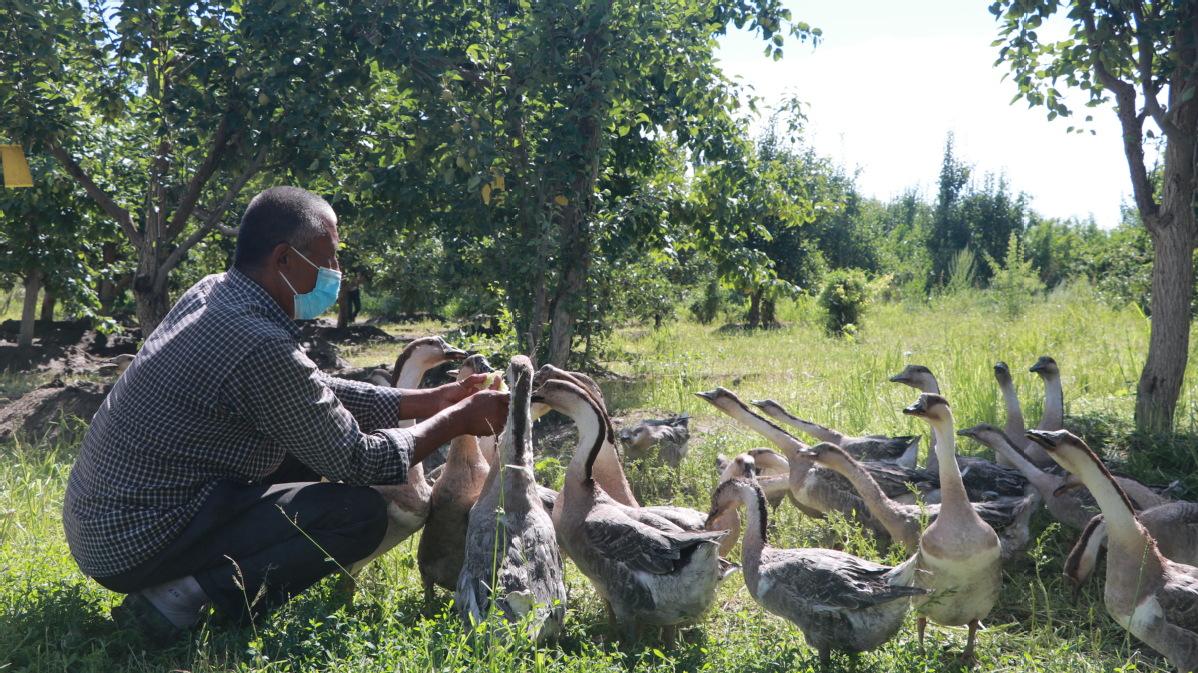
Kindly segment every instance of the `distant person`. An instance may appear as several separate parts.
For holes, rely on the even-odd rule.
[[[346,294],[347,306],[347,324],[352,324],[361,310],[361,286],[363,282],[363,278],[361,272],[354,272],[349,275],[347,279],[347,290]]]
[[[114,619],[161,639],[173,638],[198,622],[208,605],[242,620],[274,607],[337,569],[369,556],[380,545],[387,523],[385,501],[367,485],[403,483],[410,466],[458,434],[490,435],[506,421],[507,393],[481,391],[483,375],[430,390],[398,390],[339,379],[321,372],[300,347],[295,319],[312,319],[323,312],[337,299],[339,279],[337,214],[320,196],[295,187],[274,187],[259,194],[249,203],[242,220],[232,269],[198,281],[177,302],[112,389],[92,421],[69,479],[62,519],[71,551],[82,571],[110,590],[130,594],[113,612]],[[406,429],[394,428],[402,419],[428,419]]]

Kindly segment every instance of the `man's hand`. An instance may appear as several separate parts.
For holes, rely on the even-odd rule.
[[[435,388],[411,390],[403,390],[400,405],[400,418],[405,420],[414,419],[429,418],[483,390],[487,383],[488,374],[475,374],[459,382],[446,384]],[[497,390],[502,379],[496,377],[490,389]]]
[[[456,417],[455,421],[462,431],[457,434],[468,434],[478,436],[498,435],[506,423],[509,408],[510,398],[508,393],[495,390],[484,390],[473,393],[445,411]]]
[[[475,374],[461,381],[442,386],[438,389],[443,391],[447,406],[454,404],[473,395],[478,392],[485,390],[499,391],[502,381],[502,372],[497,376],[490,374]],[[492,379],[488,388],[488,378]]]
[[[411,463],[419,462],[443,444],[460,435],[488,436],[501,432],[506,422],[510,398],[508,393],[490,390],[476,392],[412,427],[414,446]]]

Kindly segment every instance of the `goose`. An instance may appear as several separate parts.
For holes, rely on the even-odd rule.
[[[406,483],[391,485],[375,485],[371,487],[381,494],[387,503],[388,524],[382,541],[370,555],[350,566],[350,575],[355,578],[365,565],[413,534],[423,526],[427,518],[432,487],[426,479],[423,464],[416,463],[409,466]],[[395,388],[412,389],[418,388],[427,371],[446,362],[460,360],[466,357],[466,352],[451,346],[438,336],[415,339],[406,345],[397,358],[392,380]],[[416,421],[407,420],[399,422],[399,427],[410,427]]]
[[[908,554],[917,552],[924,524],[936,520],[942,505],[913,505],[896,502],[885,495],[861,464],[845,451],[831,443],[823,442],[808,449],[809,455],[821,465],[833,470],[847,478],[861,496],[872,514],[887,530],[893,540],[903,546]],[[1004,559],[1012,557],[1025,548],[1030,538],[1029,521],[1039,504],[1039,497],[1033,491],[1022,497],[1009,497],[994,501],[970,503],[979,516],[999,534]]]
[[[886,529],[870,513],[860,496],[856,494],[847,480],[828,469],[816,466],[813,460],[802,452],[808,447],[774,423],[750,410],[735,394],[722,387],[695,394],[734,419],[763,436],[785,453],[789,468],[789,481],[792,498],[799,509],[810,516],[819,517],[830,511],[837,511],[858,522],[866,529],[881,539],[889,538]],[[931,491],[935,486],[934,480],[925,471],[902,468],[891,463],[871,463],[865,467],[889,496],[910,495],[908,484],[912,484],[921,491]]]
[[[717,487],[733,479],[747,477],[760,474],[754,455],[771,454],[786,462],[779,454],[768,449],[756,449],[750,452],[741,453],[721,467],[721,471]],[[740,521],[735,509],[730,509],[713,518],[709,513],[705,527],[706,530],[726,530],[729,534],[720,541],[720,553],[722,557],[727,556],[740,538]],[[775,509],[789,492],[789,476],[788,472],[781,474],[764,475],[756,477],[770,507]]]
[[[1023,475],[1039,494],[1050,514],[1061,523],[1075,529],[1084,529],[1090,520],[1098,511],[1097,504],[1084,488],[1077,488],[1082,483],[1064,476],[1045,471],[1036,466],[1011,442],[1009,437],[996,427],[987,423],[960,430],[957,434],[973,439],[995,451],[996,455],[1003,455]],[[1169,501],[1137,481],[1125,478],[1116,478],[1124,489],[1136,494],[1134,500],[1138,509],[1157,506]]]
[[[746,475],[746,466],[750,463],[754,463],[759,484],[762,488],[771,506],[776,508],[790,492],[789,477],[790,473],[789,462],[782,456],[769,448],[756,448],[738,455],[730,461],[721,455],[717,456],[717,466],[720,470],[717,485],[736,477]]]
[[[1024,437],[1025,427],[1021,408],[1008,365],[1004,362],[1000,361],[994,365],[994,373],[1004,400],[1006,415],[1004,430],[1007,437],[1016,439]],[[1026,459],[1036,466],[1043,469],[1048,468],[1057,469],[1055,464],[1041,448],[1033,442],[1027,441],[1020,447]],[[995,454],[999,464],[1010,466],[1003,454]]]
[[[1119,625],[1165,657],[1172,666],[1183,672],[1198,670],[1198,567],[1172,561],[1162,556],[1155,538],[1136,519],[1132,504],[1104,464],[1081,439],[1064,430],[1051,431],[1029,430],[1025,436],[1042,446],[1055,461],[1082,481],[1097,501],[1106,523],[1108,553],[1104,600],[1108,612]]]
[[[647,419],[620,432],[619,437],[629,458],[644,458],[654,446],[658,447],[658,454],[663,462],[676,469],[687,454],[689,435],[689,416],[683,415],[660,420]]]
[[[463,563],[456,587],[456,602],[460,615],[468,627],[478,624],[494,609],[512,624],[528,619],[528,634],[538,643],[561,632],[567,596],[563,580],[564,570],[553,524],[537,493],[533,467],[530,403],[533,372],[530,359],[519,354],[512,358],[506,373],[511,399],[505,429],[500,442],[499,461],[490,471],[480,494],[469,513]]]
[[[854,457],[863,460],[891,460],[905,467],[915,467],[920,437],[912,435],[889,437],[880,435],[850,436],[819,424],[791,415],[780,403],[767,399],[751,403],[773,419],[797,428],[820,441],[834,444]]]
[[[969,635],[963,658],[972,660],[980,621],[988,615],[996,603],[1002,580],[1002,546],[994,529],[981,518],[969,502],[955,457],[955,442],[952,411],[946,399],[934,393],[923,393],[915,403],[902,411],[928,422],[934,433],[941,485],[941,506],[937,517],[922,533],[915,556],[919,568],[929,574],[916,576],[917,583],[933,591],[931,600],[914,598],[918,614],[919,639],[922,646],[927,619],[946,626],[968,625]]]
[[[1198,565],[1198,503],[1177,501],[1164,504],[1137,512],[1135,517],[1156,540],[1160,553],[1169,560],[1188,565]],[[1089,522],[1065,561],[1063,574],[1074,585],[1075,591],[1083,585],[1094,571],[1101,548],[1105,546],[1107,534],[1105,520],[1099,513]]]
[[[743,570],[746,587],[755,601],[769,612],[787,619],[799,628],[809,645],[818,651],[822,666],[826,668],[833,650],[855,653],[871,650],[890,640],[900,629],[910,605],[909,598],[924,594],[926,590],[912,586],[915,570],[913,562],[892,568],[839,551],[815,548],[781,549],[768,545],[768,515],[765,496],[749,469],[751,476],[732,479],[720,485],[712,496],[711,518],[722,518],[742,505],[746,511],[743,544]]]
[[[417,562],[424,588],[426,604],[431,606],[436,585],[451,590],[456,588],[464,558],[467,527],[471,508],[478,499],[491,468],[479,446],[478,438],[472,435],[463,435],[453,439],[441,474],[432,487],[429,502],[429,512],[418,547]],[[490,373],[494,370],[483,355],[472,355],[463,362],[455,377],[459,382],[477,373]]]
[[[1047,430],[1051,431],[1063,429],[1064,406],[1063,391],[1059,368],[1055,360],[1048,356],[1041,356],[1028,370],[1039,375],[1045,384],[1045,399],[1042,416],[1036,428],[1038,430]]]
[[[613,429],[605,439],[593,469],[595,478],[609,496],[622,504],[635,507],[639,504],[623,471],[615,444],[616,438]],[[534,379],[534,389],[551,380],[565,380],[579,387],[595,400],[596,404],[606,413],[606,405],[600,388],[595,381],[585,374],[565,370],[546,364],[538,370]],[[533,407],[534,418],[538,418],[551,410],[548,405],[535,403]]]
[[[377,386],[386,387],[392,387],[391,379],[392,375],[391,371],[381,368],[376,368],[371,371],[367,378],[367,381]]]
[[[98,368],[98,373],[118,379],[131,364],[135,358],[135,354],[119,354],[101,362]]]
[[[603,443],[593,468],[594,479],[611,498],[622,504],[643,510],[646,516],[655,521],[666,520],[682,530],[697,531],[705,530],[706,517],[704,513],[690,508],[668,505],[641,506],[635,497],[628,482],[615,447],[616,436],[613,428],[608,423]],[[607,418],[607,411],[602,393],[595,381],[585,374],[560,369],[548,364],[541,367],[534,378],[534,389],[550,380],[563,380],[575,385],[590,397]],[[545,414],[552,408],[546,404],[537,402],[532,405],[534,418]],[[553,491],[541,487],[543,499],[548,500]],[[559,522],[555,513],[555,525]]]
[[[1008,497],[1024,497],[1028,484],[1019,472],[1000,462],[996,463],[977,457],[956,455],[956,461],[968,494],[971,501],[982,501]],[[917,389],[923,393],[940,394],[939,385],[935,377],[927,367],[920,365],[909,365],[901,372],[891,377],[890,381],[904,384]],[[933,434],[925,469],[938,474],[938,453],[935,449],[936,438]]]
[[[697,620],[714,603],[716,586],[725,575],[719,563],[718,546],[725,531],[681,531],[664,519],[647,514],[644,509],[625,505],[611,498],[594,477],[593,471],[611,424],[595,399],[581,388],[565,379],[546,380],[537,390],[536,399],[570,417],[578,427],[579,442],[567,469],[565,483],[554,511],[560,545],[607,603],[612,620],[625,626],[629,638],[634,640],[643,627],[663,627],[665,640],[672,640],[677,626]]]

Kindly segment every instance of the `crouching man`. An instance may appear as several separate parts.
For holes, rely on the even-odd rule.
[[[300,347],[295,319],[311,319],[324,312],[338,297],[337,218],[327,201],[302,189],[277,186],[253,198],[242,218],[233,269],[201,280],[180,297],[109,394],[91,424],[69,478],[63,517],[69,548],[82,571],[110,590],[129,594],[112,616],[158,638],[177,636],[198,622],[208,606],[241,619],[277,606],[330,573],[371,555],[381,543],[387,524],[385,500],[368,485],[404,483],[409,467],[458,434],[492,435],[506,420],[508,395],[482,388],[482,376],[428,390],[398,390],[339,379],[322,373]],[[426,419],[404,430],[394,427],[403,419]]]

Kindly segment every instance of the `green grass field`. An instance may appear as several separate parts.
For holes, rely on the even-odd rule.
[[[632,648],[612,642],[599,601],[585,579],[570,567],[568,629],[560,643],[538,649],[521,642],[466,638],[445,604],[436,618],[425,618],[415,561],[416,539],[405,542],[364,573],[357,601],[348,606],[328,580],[250,629],[208,625],[189,641],[162,650],[112,626],[107,610],[121,598],[80,575],[68,552],[59,519],[63,492],[82,426],[77,424],[55,443],[20,442],[0,449],[0,671],[367,671],[816,671],[817,659],[791,624],[766,614],[749,598],[739,574],[726,583],[711,614],[673,649],[648,642]],[[643,501],[684,503],[705,510],[715,479],[713,457],[763,445],[690,393],[723,384],[747,398],[772,397],[820,422],[847,431],[926,433],[926,427],[898,411],[916,395],[885,380],[908,362],[925,364],[937,373],[960,426],[1003,420],[991,367],[998,358],[1011,364],[1030,425],[1038,417],[1043,387],[1026,369],[1040,354],[1052,354],[1060,362],[1066,393],[1068,426],[1082,429],[1109,457],[1125,458],[1134,391],[1149,326],[1136,309],[1110,310],[1083,287],[1054,293],[1011,321],[978,296],[939,300],[935,305],[877,305],[866,315],[864,332],[852,343],[825,338],[808,303],[784,307],[785,328],[757,334],[680,322],[657,331],[632,327],[618,334],[608,366],[622,377],[604,384],[612,412],[619,417],[689,412],[693,417],[690,454],[679,470],[635,464],[628,472]],[[1167,671],[1164,661],[1145,651],[1107,616],[1101,600],[1101,579],[1074,598],[1060,576],[1062,560],[1074,538],[1039,514],[1034,545],[1025,559],[1007,566],[1002,600],[980,635],[978,671]],[[964,629],[929,628],[928,650],[920,650],[912,617],[898,638],[873,653],[834,659],[836,670],[915,672],[959,669],[952,656],[964,646]],[[895,561],[898,552],[877,549],[845,521],[812,521],[784,502],[775,519],[771,543],[788,547],[836,540],[852,552]],[[1169,451],[1137,453],[1125,467],[1148,482],[1159,483],[1194,474],[1195,457],[1181,441]],[[1179,409],[1180,429],[1192,433],[1198,417],[1194,371]],[[349,353],[356,365],[391,360],[395,353],[374,348]],[[542,457],[541,472],[561,478],[554,457]]]

